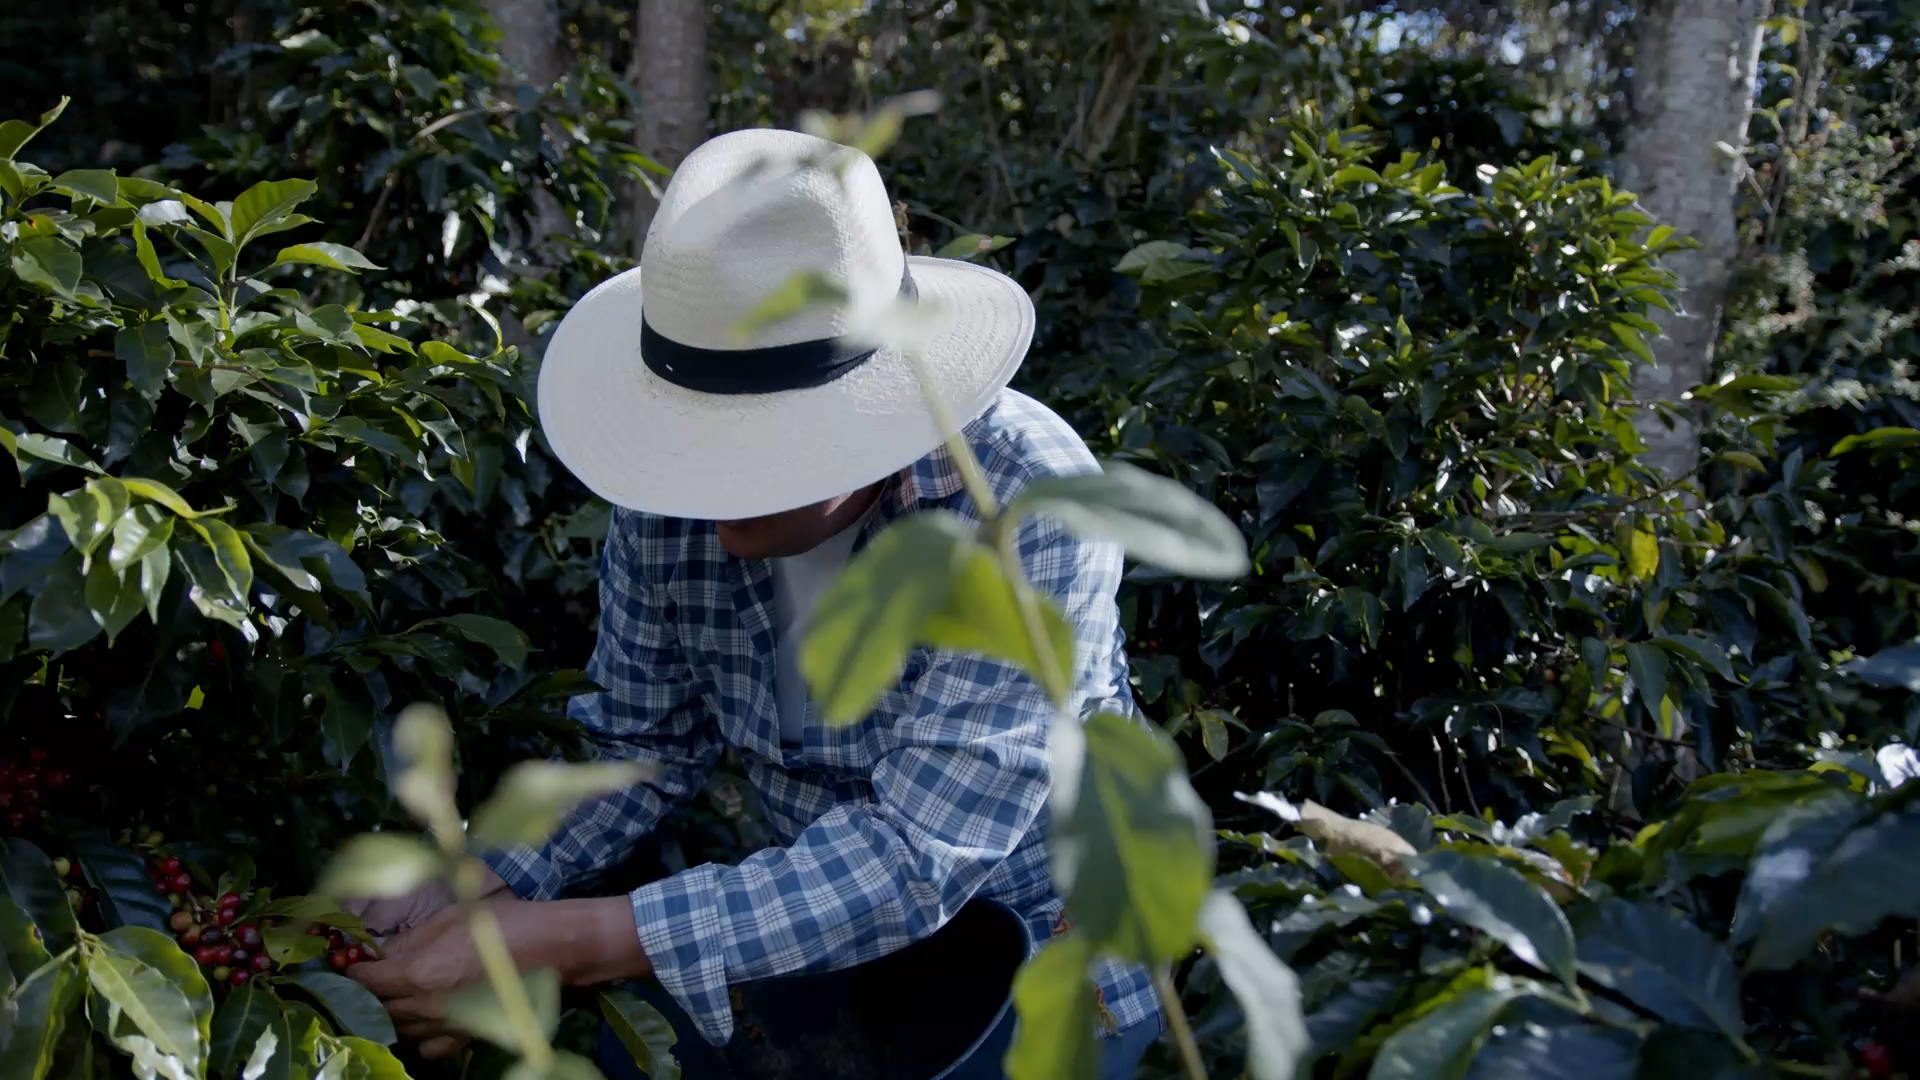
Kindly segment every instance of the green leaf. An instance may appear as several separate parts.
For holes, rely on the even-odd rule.
[[[957,237],[934,253],[936,258],[971,260],[999,250],[1013,243],[1014,237],[968,233]]]
[[[574,764],[548,761],[524,761],[509,769],[493,793],[474,813],[468,829],[468,840],[476,846],[499,848],[544,843],[560,825],[562,820],[580,801],[636,785],[650,778],[652,773],[643,763],[607,761]]]
[[[138,852],[114,843],[104,829],[90,829],[73,832],[67,838],[74,857],[89,884],[97,894],[100,912],[110,927],[137,926],[159,931],[167,930],[172,909],[166,897],[156,894],[146,872],[146,861]]]
[[[1571,989],[1577,984],[1576,953],[1572,931],[1564,914],[1546,892],[1515,870],[1491,858],[1476,857],[1447,849],[1405,860],[1424,889],[1451,917],[1498,940],[1523,962],[1561,979]]]
[[[755,305],[731,330],[736,337],[746,338],[760,330],[786,321],[813,307],[845,304],[849,298],[844,285],[827,274],[816,272],[800,272],[792,275]]]
[[[950,512],[932,511],[911,515],[882,530],[821,596],[801,648],[799,666],[825,717],[832,723],[848,723],[860,719],[897,679],[907,656],[930,616],[946,607],[971,550],[976,546],[972,524]]]
[[[1072,688],[1075,659],[1074,631],[1051,598],[1037,594],[1023,581],[1010,580],[992,551],[981,544],[967,544],[955,576],[953,588],[945,604],[928,615],[919,632],[918,639],[939,648],[984,655],[1011,662],[1034,676],[1056,701],[1065,700]],[[1036,611],[1047,638],[1051,663],[1043,663],[1022,616],[1018,595],[1024,593]]]
[[[123,926],[107,932],[99,939],[103,945],[128,958],[148,966],[157,972],[178,990],[191,1006],[198,1038],[204,1042],[209,1035],[214,1003],[211,990],[193,958],[180,948],[170,934],[142,926]]]
[[[1500,1011],[1525,992],[1505,977],[1495,977],[1487,986],[1475,986],[1459,991],[1448,991],[1449,999],[1392,1034],[1381,1046],[1368,1073],[1368,1080],[1449,1080],[1462,1075]]]
[[[108,552],[108,563],[115,571],[122,571],[137,564],[151,552],[164,548],[171,537],[176,517],[151,504],[142,504],[133,507],[116,521],[113,528],[113,539]]]
[[[1231,715],[1220,710],[1201,710],[1195,717],[1200,729],[1203,748],[1214,761],[1224,760],[1229,750],[1228,721],[1232,719]]]
[[[83,555],[89,555],[110,533],[129,505],[128,489],[116,478],[102,477],[64,495],[49,495],[48,511],[61,523],[73,547]]]
[[[31,648],[63,653],[83,645],[101,631],[87,603],[80,554],[69,549],[47,571],[29,612],[28,637]]]
[[[303,971],[284,975],[284,981],[306,993],[322,1006],[339,1030],[387,1046],[392,1045],[396,1037],[391,1021],[378,998],[352,979],[329,972]]]
[[[1649,1035],[1640,1048],[1635,1080],[1774,1080],[1782,1074],[1763,1061],[1749,1061],[1747,1055],[1718,1035],[1702,1029],[1664,1025]]]
[[[61,238],[52,236],[36,236],[18,241],[14,246],[11,261],[12,269],[21,280],[48,288],[64,298],[72,299],[81,279],[83,264],[79,252]]]
[[[1846,436],[1839,440],[1829,452],[1828,456],[1835,457],[1859,448],[1881,449],[1902,448],[1920,446],[1920,430],[1907,427],[1880,427],[1867,432]]]
[[[1643,581],[1651,581],[1659,569],[1660,553],[1657,539],[1652,532],[1642,527],[1635,527],[1628,532],[1626,553],[1629,572],[1636,578]]]
[[[230,597],[237,603],[244,604],[253,581],[251,558],[239,533],[224,522],[214,518],[203,517],[189,521],[193,528],[202,538],[213,555],[228,588]]]
[[[679,1080],[680,1067],[672,1052],[678,1038],[668,1020],[654,1007],[630,991],[616,989],[603,992],[598,996],[599,1011],[607,1024],[649,1080]]]
[[[412,891],[437,876],[442,868],[442,860],[436,849],[419,838],[390,832],[359,834],[345,843],[330,860],[314,891],[322,895],[338,898],[376,898],[398,896]]]
[[[125,364],[129,380],[137,391],[151,399],[156,397],[165,386],[167,374],[174,357],[168,324],[161,318],[121,329],[115,336],[115,354]]]
[[[286,247],[280,250],[271,266],[307,264],[356,273],[361,270],[380,270],[385,268],[375,264],[355,249],[342,244],[327,242],[313,242]]]
[[[288,179],[276,181],[263,181],[255,184],[234,200],[231,211],[231,236],[238,246],[244,246],[262,227],[273,224],[292,212],[293,208],[316,192],[318,186],[310,180]]]
[[[179,516],[190,519],[198,518],[221,512],[217,510],[196,511],[180,496],[169,487],[156,481],[132,478],[122,478],[121,482],[129,494],[158,503]]]
[[[269,956],[275,963],[285,966],[293,966],[318,958],[327,951],[327,938],[321,935],[309,934],[303,929],[288,925],[267,927],[262,930],[263,941]]]
[[[1737,681],[1726,653],[1719,645],[1695,635],[1673,635],[1653,639],[1651,643],[1669,652],[1689,659],[1702,666],[1712,670],[1722,678],[1730,682]]]
[[[1332,185],[1336,188],[1344,187],[1359,183],[1370,183],[1379,184],[1383,182],[1379,174],[1373,169],[1359,165],[1350,165],[1339,170],[1330,178]]]
[[[149,618],[157,625],[160,621],[160,607],[166,584],[171,572],[172,560],[168,549],[163,546],[148,551],[140,560],[140,589],[146,605]]]
[[[1666,696],[1669,662],[1664,652],[1654,644],[1641,642],[1625,645],[1625,652],[1630,673],[1639,699],[1657,724],[1661,721],[1660,704]]]
[[[1856,659],[1840,666],[1840,671],[1874,686],[1905,689],[1920,694],[1920,640],[1886,648],[1870,656]]]
[[[32,921],[39,931],[50,952],[57,953],[75,944],[78,927],[64,888],[49,859],[40,849],[27,840],[14,838],[3,841],[4,848],[0,850],[0,880],[10,898]]]
[[[65,171],[50,181],[49,187],[69,195],[91,199],[105,206],[115,206],[122,205],[117,177],[112,169],[82,169]]]
[[[25,982],[34,972],[51,959],[40,931],[24,909],[8,893],[0,892],[0,957],[4,957],[14,985]]]
[[[39,116],[37,122],[32,123],[16,119],[9,119],[0,123],[0,160],[11,161],[30,139],[57,119],[70,101],[70,97],[62,96],[54,106]]]
[[[341,1048],[350,1054],[355,1067],[349,1074],[359,1080],[410,1080],[405,1068],[386,1046],[363,1038],[348,1035],[340,1037],[338,1041]],[[560,1052],[556,1057],[565,1056],[565,1052]],[[553,1080],[561,1080],[556,1074]]]
[[[181,285],[179,281],[166,275],[161,264],[145,223],[137,219],[132,226],[132,232],[135,242],[137,259],[153,283],[161,289],[170,289]]]
[[[1078,536],[1120,542],[1135,559],[1179,574],[1204,578],[1234,578],[1251,568],[1245,541],[1235,524],[1212,505],[1176,481],[1152,474],[1122,462],[1107,463],[1104,472],[1039,478],[1030,484],[1007,512],[1016,519],[1036,513],[1059,521]]]
[[[1726,945],[1662,905],[1611,898],[1579,910],[1573,923],[1578,943],[1578,968],[1588,979],[1627,998],[1652,1013],[1672,1023],[1717,1029],[1731,1038],[1740,1040],[1745,1030],[1741,1012],[1740,979]]]
[[[467,639],[492,649],[506,666],[517,670],[524,667],[530,650],[530,642],[523,632],[504,620],[473,614],[457,614],[429,621],[452,627]]]
[[[94,618],[105,631],[110,647],[120,634],[141,612],[145,603],[140,586],[140,571],[136,569],[124,573],[114,570],[107,559],[94,559],[86,574],[84,588],[86,603]]]
[[[1549,1026],[1531,1023],[1501,1025],[1475,1055],[1464,1080],[1637,1080],[1639,1039],[1630,1032],[1588,1024]]]
[[[139,959],[113,949],[101,949],[91,953],[87,967],[90,987],[119,1011],[139,1034],[149,1040],[161,1053],[178,1059],[191,1071],[198,1071],[203,1058],[204,1047],[193,1003],[164,973]]]
[[[1138,280],[1145,285],[1161,285],[1206,272],[1211,268],[1207,263],[1190,260],[1185,257],[1189,249],[1184,245],[1168,241],[1148,241],[1128,251],[1115,265],[1115,271]]]
[[[45,965],[15,988],[10,998],[15,1010],[10,1035],[0,1047],[0,1075],[12,1080],[40,1080],[53,1074],[56,1052],[67,1024],[84,995],[86,981],[74,959],[63,959]]]
[[[1889,916],[1920,916],[1920,862],[1912,854],[1920,849],[1920,805],[1909,800],[1902,808],[1881,814],[1846,833],[1829,851],[1813,852],[1800,847],[1775,853],[1775,862],[1764,867],[1757,862],[1753,874],[1790,872],[1792,858],[1805,873],[1779,892],[1760,917],[1758,933],[1746,962],[1751,970],[1786,970],[1808,953],[1828,930],[1843,936],[1868,934]]]
[[[1004,1064],[1008,1080],[1092,1080],[1099,1075],[1100,1051],[1096,1038],[1096,988],[1088,973],[1095,954],[1091,944],[1076,934],[1053,939],[1028,960],[1016,975],[1012,995],[1020,1021]]]
[[[493,1042],[508,1050],[518,1050],[512,1024],[490,981],[482,980],[452,995],[447,1002],[447,1019],[469,1033]],[[560,1000],[560,978],[557,971],[550,969],[523,971],[520,977],[544,1033],[550,1040],[558,1024]]]
[[[1640,331],[1624,322],[1616,321],[1609,323],[1609,328],[1618,341],[1637,357],[1649,364],[1655,363],[1655,357]]]
[[[1186,780],[1183,760],[1169,738],[1128,718],[1104,712],[1081,725],[1067,717],[1055,723],[1053,871],[1076,930],[1101,951],[1138,963],[1164,963],[1186,952],[1196,940],[1198,914],[1211,890],[1214,847],[1210,814]]]
[[[1299,984],[1292,970],[1276,956],[1253,926],[1240,902],[1230,892],[1216,890],[1208,897],[1199,915],[1200,931],[1224,981],[1239,1002],[1246,1021],[1249,1073],[1254,1080],[1289,1080],[1311,1042],[1304,1019]]]

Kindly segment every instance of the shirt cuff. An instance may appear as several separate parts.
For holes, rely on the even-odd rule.
[[[726,939],[721,910],[713,898],[719,894],[719,867],[710,863],[649,884],[630,894],[638,937],[657,979],[694,1022],[703,1037],[714,1046],[724,1046],[731,1037],[734,1025],[725,955]]]
[[[543,851],[530,848],[509,848],[482,853],[480,857],[507,885],[516,896],[524,900],[552,900],[558,897],[562,884],[561,876],[549,857]]]

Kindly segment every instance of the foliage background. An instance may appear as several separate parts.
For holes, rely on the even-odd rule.
[[[1255,839],[1225,860],[1231,872],[1293,874],[1299,861],[1257,838],[1273,819],[1232,796],[1267,789],[1358,815],[1397,803],[1506,823],[1588,795],[1598,808],[1561,834],[1598,854],[1693,804],[1701,776],[1873,763],[1885,784],[1920,733],[1920,701],[1896,672],[1877,684],[1843,673],[1853,658],[1895,651],[1920,634],[1917,442],[1888,429],[1920,429],[1920,172],[1913,157],[1920,14],[1892,3],[1795,7],[1771,24],[1740,212],[1748,254],[1717,362],[1720,385],[1696,396],[1713,427],[1702,468],[1678,488],[1635,467],[1615,378],[1661,285],[1653,271],[1599,299],[1576,252],[1628,230],[1585,184],[1608,174],[1626,68],[1614,8],[1516,6],[1480,20],[1447,9],[1251,8],[1202,18],[1188,5],[1109,1],[840,4],[767,1],[720,6],[710,25],[714,129],[796,122],[803,106],[857,112],[907,89],[938,88],[947,108],[911,128],[886,164],[914,246],[931,251],[963,232],[1012,238],[990,257],[1034,294],[1042,328],[1020,384],[1071,418],[1098,451],[1177,476],[1238,517],[1256,550],[1257,574],[1229,587],[1134,574],[1124,597],[1141,701],[1178,739],[1221,828]],[[70,111],[23,155],[51,171],[110,166],[220,199],[285,175],[316,179],[306,239],[353,245],[383,270],[300,279],[297,303],[405,314],[411,336],[491,353],[490,312],[523,359],[503,362],[504,390],[525,400],[542,338],[575,295],[621,266],[616,192],[655,169],[628,145],[627,7],[581,1],[560,7],[577,67],[552,88],[511,86],[479,4],[211,2],[81,5],[0,14],[0,109],[25,117],[72,93]],[[97,657],[12,660],[7,733],[21,748],[53,726],[112,801],[101,824],[247,851],[285,892],[305,887],[333,836],[389,819],[380,736],[406,695],[387,685],[359,704],[373,753],[350,753],[321,693],[276,727],[260,689],[295,652],[214,630],[228,660],[165,648],[136,629]],[[459,721],[465,797],[484,795],[508,760],[569,742],[553,703],[506,715],[506,694],[578,663],[591,644],[595,543],[606,518],[519,423],[477,410],[461,427],[465,457],[337,480],[352,510],[404,523],[418,548],[368,575],[389,594],[365,632],[400,634],[420,618],[452,612],[510,619],[532,651],[512,676],[471,641],[454,658],[385,659],[403,687],[424,667]],[[1793,1035],[1765,1045],[1802,1061],[1836,1062],[1907,1029],[1874,1009],[1916,947],[1910,910],[1849,954],[1823,956],[1821,1000],[1793,1003],[1762,978],[1747,1020]],[[746,785],[726,769],[635,877],[736,854],[762,842]],[[1342,167],[1386,175],[1408,152],[1466,198],[1435,203]],[[114,689],[164,667],[180,692],[167,704],[113,712]],[[256,507],[251,457],[231,448],[204,491]],[[1316,878],[1270,889],[1282,917],[1330,895],[1342,872],[1314,865]],[[1730,883],[1707,877],[1683,907],[1724,936]],[[259,520],[324,524],[322,483]],[[52,480],[12,489],[8,527],[34,518]],[[1543,230],[1523,248],[1488,236],[1530,218]],[[1197,1014],[1213,1009],[1204,964],[1188,983]],[[1305,171],[1295,138],[1338,166]],[[1296,966],[1344,954],[1323,939]],[[1647,874],[1669,899],[1692,885]]]

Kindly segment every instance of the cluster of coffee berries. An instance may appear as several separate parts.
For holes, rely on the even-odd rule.
[[[33,746],[26,751],[23,759],[8,755],[0,757],[0,823],[8,835],[23,835],[39,825],[45,813],[44,807],[50,796],[69,787],[72,782],[72,773],[53,764],[51,751],[46,746]]]
[[[244,985],[256,976],[271,972],[275,965],[265,949],[262,933],[255,923],[238,921],[245,902],[240,894],[229,891],[216,898],[194,895],[192,876],[178,857],[168,855],[148,861],[148,874],[158,891],[169,896],[175,908],[168,922],[179,943],[206,972],[212,984]]]
[[[343,971],[349,966],[379,958],[374,945],[357,941],[339,930],[316,924],[308,927],[307,933],[311,935],[325,935],[327,939],[326,959],[330,968],[336,972]]]
[[[70,904],[77,913],[93,901],[95,893],[87,886],[82,870],[71,860],[64,857],[52,859],[52,867],[56,876],[60,880]]]

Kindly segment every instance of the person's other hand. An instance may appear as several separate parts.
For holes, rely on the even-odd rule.
[[[462,912],[451,906],[451,894],[437,911],[390,940],[381,959],[348,967],[345,973],[379,997],[395,1023],[397,1034],[418,1045],[423,1058],[448,1057],[468,1041],[467,1036],[446,1022],[446,997],[485,976]],[[498,902],[496,908],[524,901]]]
[[[446,1021],[447,1000],[452,994],[486,977],[463,912],[450,906],[390,940],[382,959],[350,966],[345,972],[382,1000],[402,1037],[418,1044],[423,1057],[439,1057],[451,1054],[468,1041],[466,1035]],[[629,898],[619,897],[535,902],[497,898],[487,903],[517,970],[556,969],[565,985],[588,985],[647,975],[651,969],[636,933]]]

